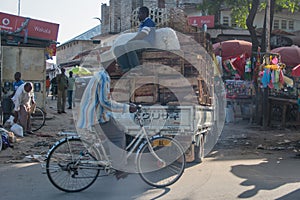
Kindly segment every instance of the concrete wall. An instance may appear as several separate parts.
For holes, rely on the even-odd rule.
[[[99,45],[97,44],[93,44],[93,41],[91,40],[75,40],[58,47],[56,53],[57,65],[70,61],[79,53],[93,48]]]
[[[131,28],[131,24],[130,19],[131,19],[132,11],[137,8],[142,6],[146,6],[150,8],[156,8],[159,4],[159,0],[110,0],[109,7],[107,4],[103,4],[101,8],[102,12],[102,17],[101,15],[102,22],[101,33],[104,34],[111,32],[112,33],[117,33],[125,31]],[[165,8],[173,8],[178,6],[184,9],[188,4],[187,12],[192,14],[188,15],[196,15],[201,13],[193,7],[192,9],[189,5],[198,3],[197,4],[202,2],[202,0],[164,0],[165,4]]]
[[[130,21],[131,17],[131,14],[134,8],[133,7],[132,1],[126,0],[121,0],[122,4],[121,2],[121,32],[126,30],[130,29],[131,25]]]
[[[118,33],[129,29],[130,27],[130,19],[131,13],[133,9],[133,2],[128,0],[110,0],[110,6],[101,6],[104,11],[104,15],[101,15],[107,19],[104,19],[105,23],[101,31],[105,34],[110,32],[113,33]],[[140,5],[138,4],[137,4],[135,1],[135,5]]]
[[[110,22],[109,18],[110,14],[109,6],[106,4],[102,4],[101,7],[101,21],[102,19],[101,28],[101,33],[106,33],[110,32]]]
[[[37,105],[43,108],[45,107],[46,92],[45,91],[46,68],[45,49],[43,48],[24,47],[8,46],[2,46],[2,59],[1,78],[2,86],[6,82],[10,83],[14,82],[14,75],[16,71],[21,72],[22,76],[22,80],[31,82],[35,85],[40,85],[40,91],[35,91],[35,95],[37,103]],[[12,92],[12,89],[7,92]]]

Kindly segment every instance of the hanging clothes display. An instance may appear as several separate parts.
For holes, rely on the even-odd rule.
[[[251,80],[251,71],[252,71],[251,67],[251,63],[250,58],[248,64],[249,66],[246,72],[246,67],[247,63],[246,56],[245,54],[240,54],[242,55],[225,60],[224,63],[225,72],[227,73],[227,76],[235,79],[247,80]],[[248,72],[248,76],[247,79],[246,79],[246,75]]]
[[[266,88],[270,82],[270,69],[266,69],[268,68],[264,69],[263,74],[261,81],[264,89],[265,88]]]
[[[225,73],[229,75],[226,76],[236,76],[234,75],[238,73],[236,69],[233,65],[231,61],[229,60],[225,60],[224,63]]]
[[[260,73],[261,79],[261,83],[263,88],[267,88],[268,87],[271,89],[279,89],[283,88],[284,82],[284,77],[283,70],[285,67],[285,65],[281,63],[280,64],[280,60],[279,55],[277,56],[268,56],[264,58],[264,60],[263,73]]]
[[[251,74],[252,70],[251,65],[251,61],[249,57],[246,61],[245,68],[244,79],[247,80],[251,80]]]
[[[245,69],[246,62],[246,58],[244,54],[241,55],[236,57],[232,59],[231,60],[231,61],[233,65],[237,71],[237,72],[241,78],[242,79],[246,78],[244,77]]]

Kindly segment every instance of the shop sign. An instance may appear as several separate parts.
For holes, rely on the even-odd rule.
[[[24,17],[9,14],[0,12],[0,29],[8,32],[17,33],[21,35],[21,36],[37,38],[42,39],[58,41],[57,40],[59,26],[59,24],[52,23]],[[23,25],[27,23],[28,22],[27,26],[25,26],[23,30],[20,30],[22,26]]]
[[[190,16],[188,17],[188,21],[189,25],[194,26],[200,27],[202,28],[204,24],[206,24],[208,28],[213,28],[214,26],[214,15],[210,15],[206,16]]]

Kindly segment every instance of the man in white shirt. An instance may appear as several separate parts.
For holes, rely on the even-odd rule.
[[[11,100],[14,102],[14,121],[15,123],[19,123],[23,128],[24,132],[28,134],[33,134],[31,130],[31,126],[30,115],[31,106],[35,103],[34,99],[33,86],[31,82],[27,82],[19,86]]]

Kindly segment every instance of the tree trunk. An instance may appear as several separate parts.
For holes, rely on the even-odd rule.
[[[273,25],[274,14],[275,10],[275,6],[276,0],[271,0],[270,5],[270,33],[272,33]]]
[[[261,52],[265,52],[267,51],[266,40],[267,29],[266,24],[267,18],[266,13],[267,15],[267,9],[265,12],[265,16],[263,30],[261,38]],[[270,3],[270,27],[268,27],[270,37],[271,36],[273,35],[270,33],[272,33],[273,21],[275,9],[275,1],[277,0],[271,0]],[[269,43],[268,45],[270,45]]]
[[[259,43],[256,32],[255,28],[253,25],[254,20],[259,6],[260,1],[258,0],[252,0],[252,6],[250,10],[249,14],[246,21],[246,24],[250,34],[252,43],[252,58],[251,56],[252,69],[256,69],[256,64],[257,60]],[[256,95],[260,93],[258,86],[257,81],[258,74],[253,74],[254,80],[255,95],[254,99],[256,107],[256,112],[254,112],[258,114],[262,112],[258,110],[261,110],[260,101],[261,103],[261,95]],[[258,123],[260,122],[261,116],[257,115],[255,115],[255,117],[254,121]],[[257,73],[257,70],[254,70],[254,73]]]
[[[252,0],[252,6],[250,10],[249,14],[247,18],[246,23],[248,30],[249,30],[252,42],[252,52],[256,54],[258,49],[259,43],[256,32],[255,27],[253,25],[254,20],[257,12],[257,10],[259,6],[259,0]]]
[[[263,28],[261,36],[261,53],[265,53],[267,49],[266,44],[266,28],[267,14],[267,10],[265,9],[264,21]]]

